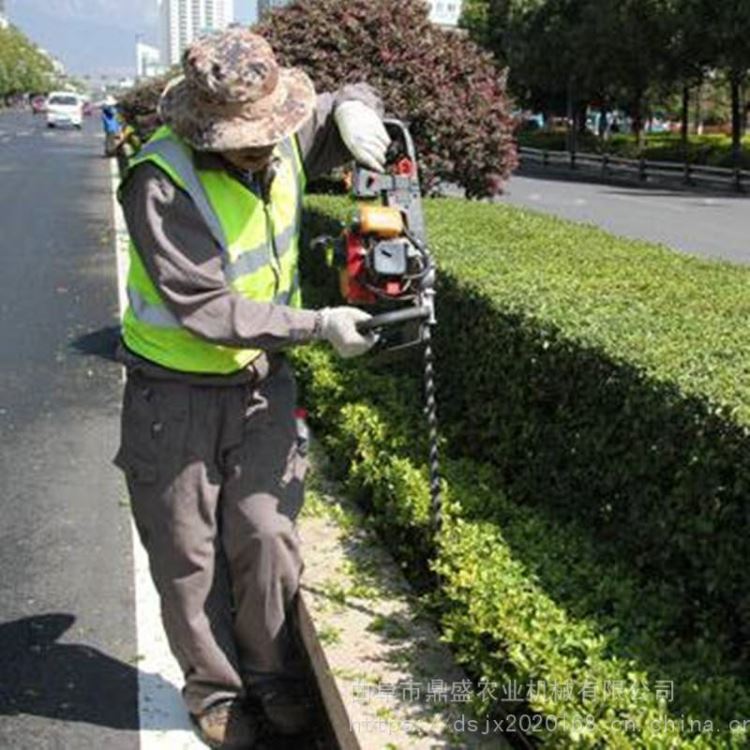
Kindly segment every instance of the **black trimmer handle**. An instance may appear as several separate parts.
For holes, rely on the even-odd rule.
[[[416,320],[425,320],[430,318],[430,309],[424,305],[420,307],[412,307],[381,314],[374,316],[368,320],[357,323],[356,326],[357,331],[362,334],[378,330],[382,328]]]
[[[417,162],[416,150],[408,126],[401,120],[394,118],[385,118],[383,121],[390,137],[394,140],[401,138],[406,151],[406,154],[416,166]]]

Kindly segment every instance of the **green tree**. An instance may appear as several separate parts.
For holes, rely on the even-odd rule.
[[[641,145],[645,117],[648,113],[649,95],[663,82],[675,20],[672,10],[672,0],[588,0],[585,4],[582,25],[579,31],[582,53],[578,63],[588,68],[589,90],[599,91],[600,96],[615,100],[628,111],[632,119],[634,131]]]
[[[16,94],[30,92],[44,92],[49,91],[54,81],[54,70],[51,60],[45,55],[23,34],[16,27],[11,26],[0,30],[0,95],[6,99]]]
[[[705,26],[707,37],[715,52],[715,63],[726,75],[730,85],[732,104],[732,155],[734,167],[738,168],[741,163],[742,146],[741,141],[744,128],[742,98],[742,88],[747,78],[747,74],[750,64],[750,0],[722,0],[718,2],[703,0],[702,7],[703,17],[707,22]]]
[[[468,31],[473,40],[492,51],[499,63],[508,66],[511,62],[514,34],[520,21],[524,14],[542,4],[545,0],[465,0],[459,25]]]
[[[604,107],[613,102],[626,107],[632,115],[636,132],[641,132],[650,91],[662,80],[676,20],[673,7],[676,0],[469,0],[462,22],[474,39],[489,48],[497,59],[510,66],[509,81],[512,92],[528,105],[545,110],[562,111],[563,106],[570,120],[582,127],[586,105],[595,99]]]
[[[671,33],[664,65],[660,93],[666,99],[675,94],[679,94],[681,100],[680,111],[682,148],[687,162],[688,152],[689,117],[692,90],[700,90],[715,57],[714,43],[707,41],[703,5],[705,0],[674,0],[670,8],[671,16],[669,23]]]
[[[570,66],[570,36],[575,19],[576,0],[467,0],[463,7],[460,25],[467,30],[474,41],[490,50],[500,64],[509,68],[509,84],[520,101],[527,106],[547,111],[564,101],[568,78],[567,70]],[[557,59],[560,64],[554,67],[550,65],[550,57]]]

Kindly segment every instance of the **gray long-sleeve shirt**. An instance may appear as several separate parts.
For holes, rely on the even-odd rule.
[[[221,250],[191,199],[158,167],[148,162],[137,166],[130,173],[121,190],[121,201],[128,230],[138,249],[140,258],[169,310],[188,331],[204,339],[224,346],[275,351],[288,346],[309,341],[313,335],[316,315],[313,311],[250,300],[231,290],[222,271]],[[318,95],[315,112],[297,134],[307,180],[324,174],[351,159],[334,122],[335,106],[344,101],[359,99],[383,115],[383,104],[376,92],[366,84],[347,85],[337,92]],[[121,347],[120,358],[126,365],[154,375],[203,382],[242,382],[255,374],[249,370],[230,376],[196,376],[167,370]],[[194,152],[196,164],[202,169],[219,169],[227,171],[250,190],[255,190],[253,176],[235,169],[215,153]]]

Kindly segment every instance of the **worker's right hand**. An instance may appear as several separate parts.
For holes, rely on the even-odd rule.
[[[324,308],[319,311],[320,317],[320,323],[319,330],[321,338],[327,340],[341,357],[346,358],[356,357],[365,353],[377,342],[377,336],[373,333],[362,334],[357,331],[356,324],[371,319],[369,314],[357,308],[351,307],[337,307],[333,308]]]

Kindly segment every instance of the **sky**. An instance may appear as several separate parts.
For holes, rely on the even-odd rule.
[[[144,42],[158,47],[158,0],[6,0],[6,12],[10,22],[17,26],[33,41],[61,60],[69,72],[77,76],[90,75],[97,78],[103,74],[117,77],[132,76],[135,71],[135,54],[136,34]],[[236,22],[251,23],[255,15],[256,0],[235,0]]]

